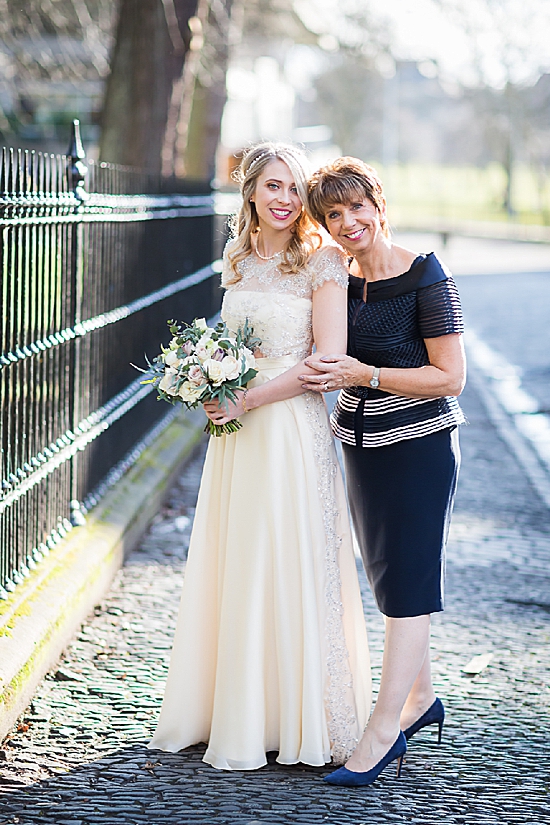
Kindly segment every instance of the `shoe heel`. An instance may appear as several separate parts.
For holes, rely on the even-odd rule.
[[[439,728],[438,737],[438,744],[441,744],[442,730],[445,717],[445,711],[442,703],[440,699],[436,698],[434,702],[426,712],[403,732],[407,741],[420,730],[429,725],[438,724]]]
[[[402,765],[403,763],[404,755],[402,755],[398,757],[397,762],[397,766],[396,773],[398,779],[401,775]]]

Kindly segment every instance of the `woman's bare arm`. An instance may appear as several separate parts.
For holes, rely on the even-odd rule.
[[[382,368],[379,377],[380,382],[379,389],[397,395],[412,398],[432,398],[460,395],[465,384],[466,366],[462,336],[458,334],[450,334],[435,338],[424,339],[428,353],[430,364],[419,368]],[[302,377],[304,389],[322,391],[321,385],[327,384],[330,391],[352,386],[368,386],[373,374],[374,368],[346,355],[327,355],[320,357],[315,354],[305,360],[306,365],[318,372],[313,378],[304,372]]]
[[[317,357],[325,352],[345,351],[347,344],[347,290],[333,281],[327,281],[312,294],[312,317],[313,333]],[[261,385],[248,390],[246,398],[246,406],[249,410],[275,402],[289,399],[306,392],[308,388],[303,386],[302,376],[317,376],[315,369],[309,368],[304,360],[278,377]],[[222,424],[243,414],[242,393],[240,393],[238,403],[229,403],[228,411],[214,402],[205,404],[204,408],[208,416],[217,424]]]

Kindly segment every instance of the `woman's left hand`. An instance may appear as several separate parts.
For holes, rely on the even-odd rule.
[[[342,389],[347,387],[360,385],[364,380],[369,367],[363,364],[356,359],[346,355],[324,355],[320,358],[313,355],[306,359],[304,363],[309,367],[317,371],[317,375],[305,375],[299,376],[305,389],[320,392],[329,392]]]

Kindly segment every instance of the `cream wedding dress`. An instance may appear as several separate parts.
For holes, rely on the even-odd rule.
[[[351,754],[367,722],[371,698],[370,668],[367,639],[343,485],[322,396],[308,392],[290,400],[268,404],[241,417],[243,428],[236,434],[210,439],[200,488],[168,678],[159,723],[149,747],[174,752],[201,741],[209,744],[203,760],[216,768],[247,770],[266,765],[266,751],[277,751],[280,764],[343,762]],[[273,379],[308,355],[312,345],[312,291],[331,279],[345,287],[348,275],[337,248],[327,247],[317,251],[301,274],[286,276],[278,272],[279,257],[263,263],[253,255],[241,262],[242,281],[226,289],[221,315],[233,331],[248,318],[262,343],[253,386]],[[222,286],[230,270],[225,255]]]

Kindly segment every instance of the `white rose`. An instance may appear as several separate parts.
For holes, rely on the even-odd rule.
[[[175,388],[175,384],[177,379],[177,374],[176,369],[168,368],[165,373],[159,384],[159,388],[165,392],[170,395],[177,395],[177,392]]]
[[[218,346],[217,342],[213,341],[210,336],[210,332],[203,334],[197,343],[197,348],[202,348],[206,349],[209,353],[213,352]]]
[[[200,361],[198,362],[204,363],[205,361],[210,359],[210,354],[204,346],[197,346],[194,353],[195,357]]]
[[[199,319],[195,319],[194,326],[201,331],[204,332],[208,329],[205,318],[201,318]]]
[[[198,400],[204,391],[195,386],[189,382],[184,382],[181,386],[178,392],[179,397],[185,402],[192,403]]]
[[[255,357],[252,351],[246,347],[244,347],[239,351],[239,355],[242,360],[243,355],[245,359],[246,368],[251,369],[255,368]]]
[[[230,355],[226,355],[220,363],[223,369],[226,379],[229,380],[237,379],[240,375],[241,371],[240,366],[240,362],[234,357]]]
[[[197,386],[204,384],[204,377],[203,373],[201,369],[198,365],[192,365],[189,369],[187,376],[189,382],[194,385]]]
[[[177,368],[181,364],[182,360],[177,357],[177,352],[174,350],[170,350],[164,354],[164,361],[167,366]]]
[[[225,373],[221,362],[216,361],[213,359],[208,359],[203,364],[203,369],[214,386],[218,386],[222,384],[225,379]]]

